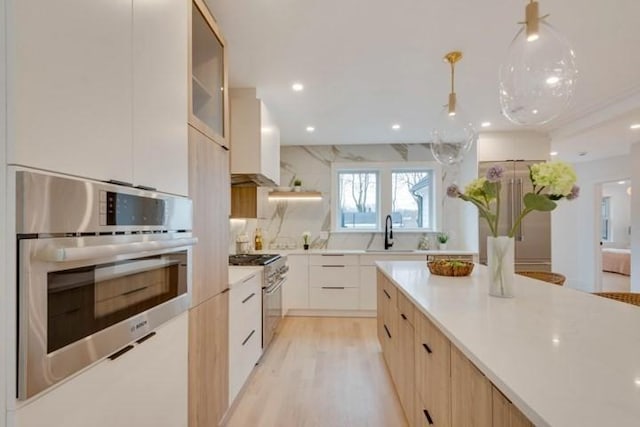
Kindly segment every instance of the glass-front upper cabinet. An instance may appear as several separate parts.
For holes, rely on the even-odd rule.
[[[189,120],[190,124],[222,146],[228,147],[228,114],[227,71],[225,42],[217,25],[210,13],[203,0],[193,0],[191,27],[191,76],[190,91],[191,95]]]

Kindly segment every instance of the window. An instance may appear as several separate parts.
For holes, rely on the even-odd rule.
[[[603,197],[601,207],[601,239],[604,241],[611,241],[611,231],[610,208],[610,197]]]
[[[337,164],[332,165],[334,184],[333,211],[333,230],[338,231],[378,231],[384,228],[383,222],[387,214],[391,214],[394,230],[421,231],[434,231],[437,227],[435,205],[437,188],[436,184],[437,166],[429,161],[416,164],[405,162],[403,163],[390,163],[368,164],[361,163]]]
[[[342,229],[353,229],[374,230],[378,228],[379,217],[378,212],[378,171],[371,171],[361,170],[359,171],[342,171],[338,172],[338,205],[339,227]]]

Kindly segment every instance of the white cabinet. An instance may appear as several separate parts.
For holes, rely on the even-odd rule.
[[[280,131],[263,102],[256,98],[255,89],[233,89],[230,94],[231,144],[231,173],[237,175],[245,175],[260,176],[259,180],[264,185],[278,185],[280,181]]]
[[[108,359],[100,362],[76,376],[18,408],[15,414],[15,427],[84,427],[141,426],[168,427],[187,427],[187,397],[188,317],[185,313],[156,329],[155,335],[113,361]]]
[[[359,271],[357,255],[334,254],[310,255],[309,280],[310,291],[309,308],[314,309],[355,310],[359,309]]]
[[[292,254],[287,256],[287,262],[289,269],[286,282],[283,286],[283,313],[286,314],[291,309],[308,309],[309,305],[309,256],[305,255],[300,255]]]
[[[9,145],[8,162],[103,180],[114,179],[132,182],[132,49],[131,0],[103,1],[70,0],[62,2],[43,0],[11,0],[8,17],[8,125]]]
[[[187,194],[187,11],[189,5],[182,1],[151,2],[144,0],[93,1],[75,0],[56,2],[41,0],[24,1],[10,0],[8,23],[8,163],[32,167],[101,180],[114,179],[177,194]]]
[[[229,402],[233,402],[261,355],[262,349],[261,339],[262,335],[262,308],[261,304],[262,294],[262,272],[260,271],[244,279],[239,283],[231,285],[229,305]]]
[[[188,96],[187,71],[188,51],[187,26],[190,3],[180,0],[155,2],[133,0],[133,182],[137,185],[150,186],[166,192],[184,195],[188,194],[188,155],[187,144]]]

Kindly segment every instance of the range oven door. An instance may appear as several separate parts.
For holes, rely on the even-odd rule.
[[[273,338],[276,329],[282,317],[282,286],[285,282],[286,278],[282,277],[273,285],[267,288],[263,289],[263,336],[262,345],[263,349],[267,348]]]
[[[19,270],[18,293],[19,305],[18,334],[18,399],[25,399],[149,333],[158,326],[188,308],[190,295],[188,287],[190,271],[191,246],[196,242],[190,233],[151,234],[50,238],[23,238],[19,240]]]

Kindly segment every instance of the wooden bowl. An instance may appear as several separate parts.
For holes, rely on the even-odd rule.
[[[474,266],[472,262],[456,260],[436,260],[427,262],[427,265],[431,273],[435,275],[457,277],[470,275],[473,270]]]

